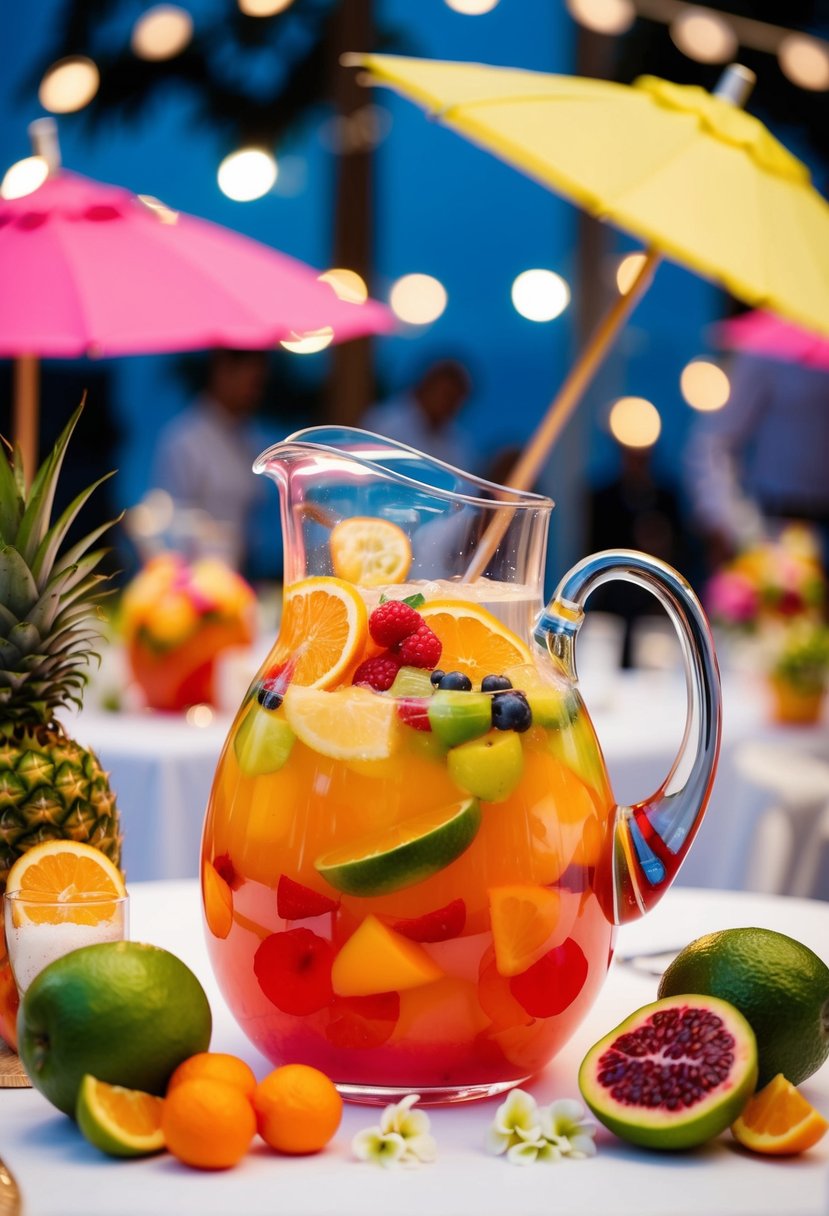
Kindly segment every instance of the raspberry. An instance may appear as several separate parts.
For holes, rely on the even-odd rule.
[[[387,691],[391,686],[401,665],[401,660],[395,655],[387,653],[366,660],[355,671],[352,681],[353,684],[366,684],[376,691],[381,692]]]
[[[428,698],[406,698],[397,700],[397,715],[407,726],[420,731],[431,731],[431,725],[428,715]]]
[[[442,650],[442,644],[439,639],[427,624],[422,623],[416,631],[406,638],[402,642],[396,649],[396,653],[399,657],[401,664],[427,669],[435,668],[439,662]]]
[[[402,601],[389,600],[372,610],[369,620],[369,629],[371,637],[378,645],[389,647],[396,645],[415,632],[423,623],[422,617],[414,608]]]

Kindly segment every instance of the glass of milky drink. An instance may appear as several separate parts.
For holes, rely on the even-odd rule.
[[[22,998],[36,976],[51,962],[79,948],[97,943],[124,940],[128,935],[128,895],[116,896],[105,893],[79,894],[70,901],[46,899],[24,889],[6,893],[4,899],[5,930],[9,959],[16,984]]]

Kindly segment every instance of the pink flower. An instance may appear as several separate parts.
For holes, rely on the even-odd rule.
[[[710,581],[707,590],[708,609],[713,617],[732,624],[748,624],[756,618],[759,608],[759,597],[753,584],[742,574],[728,570],[717,573]]]

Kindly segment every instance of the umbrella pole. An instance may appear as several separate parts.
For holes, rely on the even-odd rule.
[[[553,400],[507,480],[507,485],[518,490],[530,490],[546,461],[554,444],[598,370],[621,329],[648,288],[662,255],[656,249],[650,249],[633,283],[626,293],[619,296],[601,322],[584,349]],[[497,513],[481,538],[474,557],[464,576],[464,581],[471,581],[483,574],[512,519],[515,510],[507,507]]]
[[[33,479],[37,460],[40,368],[38,357],[34,355],[22,355],[14,361],[14,405],[13,428],[14,439],[21,452],[26,486],[30,486]]]

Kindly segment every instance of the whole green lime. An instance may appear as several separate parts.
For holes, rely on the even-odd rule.
[[[18,1017],[19,1053],[33,1085],[57,1108],[74,1117],[78,1092],[85,1073],[104,1082],[162,1095],[172,1071],[185,1059],[208,1048],[213,1025],[208,1000],[198,979],[183,962],[163,948],[131,942],[112,942],[83,947],[49,964],[34,980],[23,998]]]
[[[737,928],[704,935],[687,946],[666,970],[659,985],[659,998],[684,994],[707,994],[726,1000],[739,1009],[754,1030],[757,1041],[759,1070],[758,1088],[762,1088],[779,1072],[796,1086],[813,1073],[829,1058],[829,968],[811,949],[791,937],[764,928]]]

